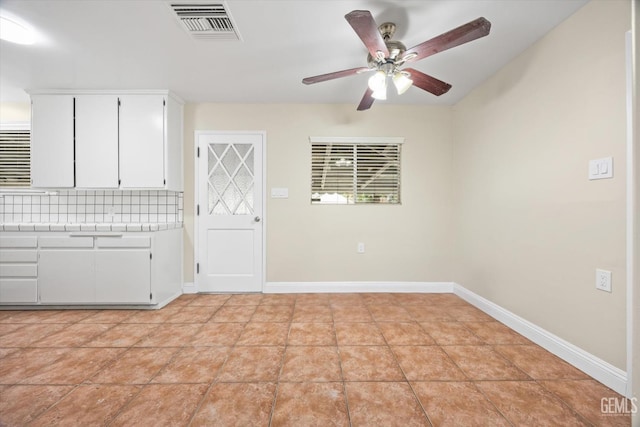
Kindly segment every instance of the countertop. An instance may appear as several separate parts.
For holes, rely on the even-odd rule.
[[[0,231],[98,231],[102,232],[113,231],[123,232],[124,231],[159,231],[184,227],[182,223],[0,223]]]

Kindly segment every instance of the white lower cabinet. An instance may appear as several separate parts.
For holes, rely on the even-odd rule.
[[[49,305],[163,305],[182,293],[182,229],[172,229],[163,231],[146,233],[98,234],[53,232],[36,234],[26,237],[21,236],[2,238],[0,248],[0,305],[30,304]]]
[[[90,236],[72,237],[68,235],[40,236],[38,240],[40,250],[38,262],[39,270],[39,287],[40,303],[62,304],[83,303],[95,300],[95,288],[93,283],[95,279],[94,254],[94,238]]]
[[[14,236],[8,237],[2,236],[0,239],[0,303],[23,304],[32,304],[37,302],[37,277],[38,273],[37,252],[37,238],[30,236]]]
[[[98,248],[95,253],[96,278],[95,285],[95,301],[101,303],[135,303],[148,304],[153,298],[151,290],[151,242],[149,237],[112,238],[108,237],[98,237],[96,243]]]
[[[40,251],[39,260],[39,284],[40,302],[45,303],[65,304],[93,302],[95,298],[95,290],[94,281],[95,274],[93,250],[61,249],[49,249]]]
[[[39,241],[41,249],[39,261],[40,269],[39,279],[40,303],[71,304],[83,303],[88,304],[100,303],[111,304],[148,304],[152,301],[151,282],[151,237],[130,236],[114,235],[70,235],[62,237],[41,237]]]
[[[127,251],[117,250],[109,251],[96,251],[96,290],[95,301],[102,303],[136,303],[147,304],[152,300],[150,279],[151,265],[149,250],[131,250]]]

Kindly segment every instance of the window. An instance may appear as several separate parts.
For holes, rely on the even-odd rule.
[[[319,204],[400,204],[400,154],[403,138],[329,138],[311,137],[311,203]]]
[[[30,187],[30,132],[27,126],[10,125],[0,127],[0,187]]]

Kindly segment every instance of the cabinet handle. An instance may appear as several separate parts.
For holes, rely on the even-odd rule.
[[[90,234],[74,233],[70,233],[70,237],[111,237],[120,238],[124,235],[120,234]]]

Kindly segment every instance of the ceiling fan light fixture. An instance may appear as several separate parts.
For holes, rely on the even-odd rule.
[[[388,75],[382,70],[378,70],[369,78],[368,83],[369,88],[374,92],[378,92],[382,90],[386,92],[386,88],[387,84],[386,80]]]
[[[402,95],[404,93],[412,86],[413,82],[408,73],[400,71],[396,71],[392,76],[392,80],[397,91],[398,95]]]
[[[381,100],[386,100],[387,98],[386,89],[386,85],[385,87],[376,91],[373,91],[372,95],[371,95],[374,99]]]

